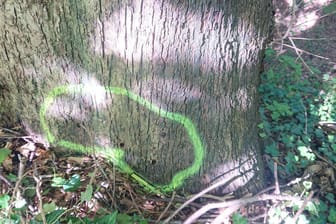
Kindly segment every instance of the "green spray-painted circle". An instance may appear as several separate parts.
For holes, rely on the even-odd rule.
[[[69,85],[57,87],[51,90],[42,104],[39,112],[41,127],[50,143],[79,152],[86,153],[99,153],[113,163],[120,171],[129,175],[145,188],[147,190],[156,193],[166,193],[171,192],[183,185],[186,179],[196,174],[200,170],[204,157],[204,149],[199,135],[193,122],[188,118],[180,114],[166,111],[153,104],[140,96],[124,88],[116,87],[104,87],[105,91],[113,94],[125,96],[143,106],[162,117],[182,124],[186,130],[190,139],[194,149],[194,155],[195,157],[193,163],[187,168],[176,173],[169,184],[161,185],[151,184],[138,174],[128,165],[124,159],[124,151],[120,149],[116,148],[88,147],[79,144],[64,140],[57,140],[48,127],[46,120],[46,113],[51,104],[53,103],[54,99],[61,95],[79,93],[85,93],[85,86],[80,84],[78,85]]]

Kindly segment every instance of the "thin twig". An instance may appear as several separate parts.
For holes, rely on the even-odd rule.
[[[224,179],[208,187],[192,197],[183,204],[170,216],[165,220],[164,220],[162,224],[166,224],[184,208],[188,205],[195,200],[208,192],[213,190],[219,187],[230,183],[239,177],[241,176],[236,176],[238,177],[234,177],[228,180],[226,179]]]
[[[321,41],[332,40],[336,40],[336,38],[325,38],[327,37],[319,38],[307,38],[303,37],[291,36],[292,39],[297,40],[313,41]]]
[[[309,201],[311,201],[312,198],[314,194],[314,191],[311,191],[308,196],[304,201],[302,205],[299,210],[298,210],[293,218],[293,223],[297,223],[296,222],[300,215],[304,210]]]
[[[11,205],[13,204],[14,200],[18,200],[22,198],[20,190],[19,190],[22,179],[23,177],[25,164],[24,166],[24,158],[23,158],[19,155],[18,154],[19,164],[18,175],[17,180],[14,187],[12,196],[10,201],[10,205]],[[11,214],[12,210],[12,206],[10,206],[9,211],[8,209],[8,214]]]
[[[289,40],[293,46],[296,53],[299,58],[303,64],[310,72],[311,73],[313,74],[314,73],[311,69],[306,63],[302,57],[301,56],[300,51],[299,53],[298,49],[295,44],[292,38],[290,37],[288,37]]]
[[[295,25],[294,27],[298,27],[302,25],[312,21],[316,21],[315,17],[314,19],[308,19],[304,20],[304,22],[296,24]],[[320,16],[318,19],[320,20],[325,17],[332,15],[336,13],[336,11]]]
[[[4,128],[2,128],[0,129],[15,135],[18,136],[23,135],[21,133],[14,131],[10,129]]]
[[[306,107],[301,100],[301,104],[303,108],[305,113],[304,112],[305,118],[305,133],[308,137],[308,116]]]
[[[220,212],[220,216],[219,214],[211,223],[212,224],[221,224],[222,222],[227,223],[229,224],[230,222],[230,215],[237,211],[240,207],[241,206],[233,206],[228,208],[227,208],[223,211]]]
[[[313,56],[319,58],[326,60],[330,60],[330,58],[324,57],[323,56],[312,53],[305,50],[299,49],[301,48],[296,48],[296,49],[298,52],[305,53],[305,54]],[[295,47],[292,46],[287,44],[281,43],[274,41],[276,42],[272,42],[275,44],[282,45],[292,49],[295,49]],[[336,64],[336,62],[330,61],[332,63]]]
[[[267,209],[269,209],[268,207],[264,208],[266,209],[266,212],[262,213],[264,214],[257,215],[253,217],[249,217],[248,219],[249,223],[256,223],[256,221],[261,219],[264,221],[262,222],[259,221],[258,223],[266,223],[267,217],[267,213],[268,215]]]
[[[295,16],[296,8],[296,4],[295,0],[293,0],[293,4],[291,10],[291,15],[290,19],[289,24],[285,33],[280,39],[281,43],[280,47],[280,51],[278,52],[283,52],[284,41],[289,35],[289,34],[292,30],[293,24],[294,26],[294,22],[296,15]]]
[[[36,183],[36,195],[38,199],[38,206],[42,220],[43,224],[47,224],[46,216],[44,212],[43,205],[42,196],[40,191],[40,187],[42,183],[41,184],[41,180],[38,176],[37,167],[36,169],[36,165],[34,162],[33,167],[33,177]]]
[[[184,223],[185,224],[190,224],[197,220],[200,216],[204,214],[208,211],[214,209],[222,208],[237,207],[258,201],[272,200],[289,201],[293,201],[300,202],[301,198],[299,197],[283,195],[276,195],[264,194],[262,195],[257,195],[252,197],[239,199],[230,201],[218,203],[214,203],[208,204],[197,211],[187,219]]]
[[[306,179],[307,179],[306,177],[304,178],[297,178],[285,184],[279,186],[280,190],[281,189],[285,187],[289,187],[293,185],[297,184]],[[257,193],[257,195],[260,195],[272,190],[276,188],[276,186],[269,186],[271,187],[266,187],[268,188],[264,189]]]
[[[332,162],[325,158],[315,151],[313,151],[314,155],[316,155],[316,157],[317,157],[328,164],[329,165],[336,171],[336,167]]]
[[[156,221],[156,223],[160,223],[159,222],[162,218],[167,212],[170,207],[172,204],[172,203],[174,200],[176,194],[175,190],[172,194],[171,199],[168,204],[164,210],[160,215]]]
[[[275,185],[275,189],[274,193],[276,194],[280,194],[280,190],[278,178],[277,166],[277,162],[275,160],[274,162],[274,171]]]
[[[201,196],[203,197],[202,198],[210,199],[215,200],[221,202],[226,201],[235,197],[234,196],[233,194],[227,194],[223,196],[218,196],[209,194],[205,194]]]
[[[135,199],[133,195],[134,191],[133,190],[129,185],[130,184],[126,184],[125,186],[127,189],[131,198],[131,200],[135,208],[138,212],[138,213],[142,215],[142,213],[140,209],[139,208],[138,204]]]
[[[116,178],[111,178],[113,179],[113,183],[111,185],[111,180],[105,170],[101,165],[101,164],[98,159],[94,155],[94,160],[93,160],[96,166],[97,167],[98,167],[100,172],[104,177],[106,181],[108,184],[108,186],[112,186],[112,195],[107,191],[105,192],[114,204],[115,200],[115,190],[116,186],[115,181]],[[115,177],[115,166],[113,166],[113,177]]]
[[[296,2],[295,0],[291,1],[293,2],[291,13],[291,16],[289,24],[287,29],[286,32],[281,39],[282,39],[282,41],[288,37],[290,32],[292,31],[292,26],[293,28],[295,17],[297,16],[295,15],[297,4],[296,6]]]
[[[0,180],[4,182],[6,184],[11,187],[13,186],[11,182],[4,176],[2,174],[2,169],[0,172]]]
[[[95,182],[98,169],[97,166],[94,166],[94,169],[90,178],[89,183],[88,185],[92,185],[93,183],[94,180]]]

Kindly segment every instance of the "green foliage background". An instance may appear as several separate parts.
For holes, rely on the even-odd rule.
[[[260,114],[262,121],[259,125],[261,131],[260,136],[264,139],[265,145],[265,151],[268,156],[268,166],[274,173],[274,160],[278,165],[277,172],[281,183],[287,183],[299,177],[309,180],[310,188],[317,188],[314,178],[314,174],[309,174],[307,171],[310,166],[322,160],[332,166],[336,161],[336,143],[335,132],[331,130],[326,130],[321,127],[321,122],[329,122],[331,123],[336,121],[336,98],[335,94],[336,84],[336,77],[333,77],[329,74],[323,74],[315,68],[312,68],[313,74],[306,75],[301,63],[294,57],[288,54],[277,56],[275,51],[267,48],[265,60],[267,68],[262,74],[259,90],[261,101]],[[309,220],[318,223],[336,223],[335,208],[335,196],[333,192],[325,192],[320,191],[321,200],[314,207],[314,212],[310,212]]]

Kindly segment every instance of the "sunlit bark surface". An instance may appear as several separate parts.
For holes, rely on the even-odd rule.
[[[124,149],[127,163],[139,173],[155,184],[164,184],[169,182],[175,173],[190,166],[195,158],[193,146],[183,125],[161,117],[128,98],[107,93],[104,88],[110,86],[126,88],[164,110],[184,115],[194,123],[202,142],[206,156],[198,173],[187,179],[185,186],[186,191],[195,191],[222,179],[240,176],[228,186],[217,191],[221,193],[238,190],[242,186],[253,192],[261,187],[263,172],[258,143],[258,104],[257,87],[263,47],[268,36],[271,23],[271,0],[242,1],[226,0],[218,4],[213,1],[154,1],[150,0],[117,2],[99,0],[83,1],[72,0],[66,1],[20,1],[8,0],[0,3],[0,100],[0,126],[12,126],[20,122],[33,134],[40,136],[41,141],[48,141],[40,125],[39,110],[50,89],[62,85],[85,84],[86,93],[59,97],[54,100],[47,113],[48,125],[58,140],[65,140],[88,146]]]

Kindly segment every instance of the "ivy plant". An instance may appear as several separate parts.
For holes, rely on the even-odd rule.
[[[316,159],[316,154],[327,157],[332,162],[336,162],[336,137],[322,129],[319,125],[322,122],[328,122],[336,121],[336,98],[334,93],[336,85],[336,78],[332,78],[329,74],[321,74],[318,70],[313,68],[314,74],[305,75],[301,63],[297,61],[295,57],[288,55],[283,55],[277,56],[275,51],[271,49],[267,49],[265,53],[265,61],[267,65],[267,69],[262,73],[259,91],[261,98],[260,116],[262,121],[259,125],[261,131],[260,136],[265,139],[266,144],[265,151],[279,162],[280,166],[278,172],[286,179],[302,173],[304,169]]]
[[[269,161],[269,168],[273,170],[273,161],[277,162],[278,166],[277,170],[280,181],[287,182],[302,176],[307,167],[317,162],[316,160],[323,157],[330,164],[336,163],[336,96],[335,92],[336,88],[336,78],[329,74],[322,74],[316,69],[312,68],[313,73],[307,74],[304,70],[302,64],[293,56],[286,54],[278,56],[275,51],[267,48],[265,60],[267,66],[265,70],[261,75],[261,82],[259,88],[259,92],[261,100],[260,112],[261,122],[258,127],[260,128],[260,137],[264,139],[265,146],[264,151],[273,159]],[[308,217],[311,223],[336,223],[335,194],[332,192],[323,192],[323,197],[317,202],[312,203],[306,209],[306,213],[302,215],[300,223],[308,223],[306,218]],[[276,207],[269,216],[270,218],[269,223],[278,223],[279,219],[284,220],[285,217],[291,218],[287,210]],[[305,187],[310,189],[313,183],[307,181],[303,183]]]

